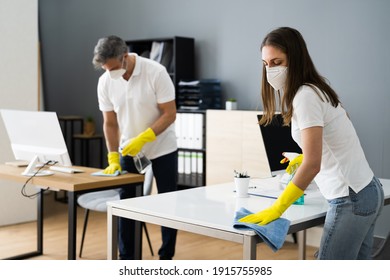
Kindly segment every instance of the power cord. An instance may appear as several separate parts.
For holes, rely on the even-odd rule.
[[[31,199],[37,197],[40,193],[40,191],[33,194],[27,194],[26,189],[27,184],[45,167],[48,166],[52,166],[58,163],[59,162],[55,161],[49,160],[37,169],[32,176],[29,177],[24,184],[21,190],[21,193],[24,197],[31,198]],[[49,190],[49,187],[48,186],[47,188],[42,191],[45,191]]]

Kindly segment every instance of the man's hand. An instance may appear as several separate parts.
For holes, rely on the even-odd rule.
[[[130,142],[123,148],[122,152],[122,156],[124,156],[129,155],[134,157],[136,155],[140,152],[145,143],[153,141],[157,138],[154,132],[150,127],[143,132],[141,133],[136,137],[130,140]]]
[[[113,174],[117,171],[121,172],[122,170],[120,163],[120,157],[118,152],[109,152],[108,155],[108,160],[109,166],[104,169],[103,172],[105,174]]]

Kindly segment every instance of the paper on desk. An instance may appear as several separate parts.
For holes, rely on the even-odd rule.
[[[278,198],[279,196],[283,191],[280,184],[280,178],[276,176],[276,177],[265,178],[259,179],[254,179],[250,181],[250,184],[248,192],[251,195],[266,197],[271,198]]]
[[[276,176],[275,177],[256,179],[251,180],[248,192],[251,195],[260,196],[270,198],[277,199],[284,190],[284,188],[280,182],[280,177]],[[323,197],[319,191],[317,186],[313,180],[304,192],[306,198],[314,198]]]
[[[103,170],[93,173],[90,174],[93,176],[97,176],[112,177],[118,176],[124,174],[128,173],[126,172],[128,171],[115,171],[115,173],[111,174],[107,174],[103,173]]]

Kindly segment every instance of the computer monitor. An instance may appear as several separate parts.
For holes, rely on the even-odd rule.
[[[291,133],[291,126],[283,126],[283,119],[281,114],[275,114],[273,119],[271,123],[267,126],[263,125],[259,125],[262,136],[265,149],[272,176],[275,176],[279,174],[284,174],[287,167],[288,163],[281,164],[280,162],[283,158],[282,152],[291,152],[302,153],[302,150],[292,138]],[[257,115],[258,121],[262,118],[262,114]]]
[[[32,111],[12,110],[1,109],[0,111],[6,130],[8,134],[12,149],[16,160],[23,160],[31,162],[22,174],[28,176],[41,176],[54,174],[50,171],[41,171],[37,173],[34,171],[38,163],[43,164],[52,161],[64,166],[70,166],[72,165],[57,116],[55,112]]]

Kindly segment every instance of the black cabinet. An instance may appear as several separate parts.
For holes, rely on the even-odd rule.
[[[178,139],[178,188],[180,189],[201,186],[205,186],[205,165],[206,161],[205,144],[205,111],[197,110],[178,110],[176,124],[176,132]],[[129,52],[137,53],[138,55],[152,59],[160,63],[165,66],[175,86],[176,102],[178,106],[179,94],[179,82],[185,80],[194,80],[195,76],[194,71],[194,39],[185,37],[173,37],[171,38],[157,38],[137,40],[127,40],[126,43],[129,48]],[[183,119],[184,130],[179,123]],[[195,128],[197,135],[195,140]]]
[[[127,40],[126,43],[129,47],[129,51],[145,57],[150,58],[162,64],[166,67],[168,72],[171,77],[176,89],[176,96],[178,93],[178,83],[182,80],[189,80],[194,79],[194,38],[178,37],[173,37],[171,38],[161,38],[137,40]]]

